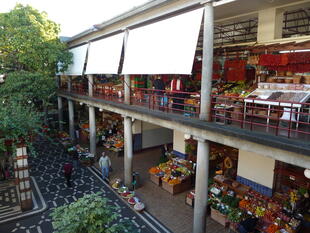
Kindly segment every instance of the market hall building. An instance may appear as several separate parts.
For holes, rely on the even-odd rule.
[[[79,139],[89,143],[90,152],[95,155],[100,146],[124,154],[122,158],[123,164],[113,165],[123,167],[121,177],[126,187],[132,187],[135,182],[133,172],[135,156],[161,146],[159,161],[149,154],[139,157],[140,164],[153,163],[140,178],[151,180],[137,189],[138,193],[148,186],[155,190],[164,190],[174,196],[167,202],[172,204],[183,193],[184,202],[193,206],[193,211],[190,229],[181,224],[189,223],[168,205],[160,207],[170,209],[170,214],[152,214],[175,232],[215,232],[208,224],[207,216],[211,211],[211,218],[224,226],[236,229],[242,220],[240,216],[249,219],[245,214],[250,212],[259,219],[255,228],[262,232],[309,232],[310,146],[309,142],[310,126],[310,52],[310,21],[309,17],[310,1],[274,0],[227,0],[218,1],[174,0],[154,0],[105,22],[99,24],[69,39],[68,44],[73,56],[73,63],[66,72],[58,76],[59,129],[63,130],[64,106],[68,106],[69,133],[72,140]],[[156,208],[151,202],[160,204],[154,194],[144,200],[149,212]],[[171,224],[178,224],[183,227],[176,228]],[[87,116],[83,123],[82,115]],[[179,217],[176,221],[172,215]]]

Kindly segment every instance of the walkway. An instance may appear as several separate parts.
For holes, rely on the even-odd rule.
[[[58,144],[53,144],[47,141],[41,140],[36,143],[35,145],[39,152],[39,157],[29,159],[29,164],[31,168],[31,175],[34,176],[41,190],[43,196],[49,207],[48,210],[39,215],[30,217],[19,221],[0,225],[0,232],[7,233],[11,232],[20,233],[50,233],[54,232],[52,226],[50,214],[53,208],[72,202],[83,196],[84,194],[95,193],[99,191],[102,192],[104,197],[108,198],[110,203],[120,208],[118,212],[121,215],[117,221],[126,220],[132,221],[135,232],[151,233],[152,232],[161,232],[155,227],[148,224],[134,211],[127,205],[100,179],[88,168],[79,167],[73,177],[74,185],[70,188],[66,187],[63,176],[63,164],[66,160],[66,155],[65,155],[62,147]]]

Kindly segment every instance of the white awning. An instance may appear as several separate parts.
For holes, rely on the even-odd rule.
[[[201,23],[202,21],[203,9],[199,9],[186,13],[136,29],[130,30],[125,55],[124,64],[122,74],[191,74]]]
[[[91,42],[88,52],[88,57],[87,61],[86,74],[117,74],[118,72],[123,43],[124,33],[121,33],[95,42]]]
[[[85,62],[88,45],[89,44],[86,44],[69,50],[73,55],[73,62],[64,73],[66,75],[82,75]]]

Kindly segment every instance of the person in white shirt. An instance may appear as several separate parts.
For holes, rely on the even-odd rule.
[[[109,177],[109,168],[111,167],[111,163],[110,158],[104,153],[106,152],[102,152],[102,154],[99,161],[99,167],[101,168],[103,179],[108,179]]]

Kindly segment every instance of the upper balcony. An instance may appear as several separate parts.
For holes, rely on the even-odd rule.
[[[211,121],[215,124],[230,127],[237,128],[248,131],[263,133],[279,137],[283,137],[305,142],[310,139],[310,102],[309,104],[310,94],[309,89],[310,85],[306,84],[294,84],[260,83],[255,91],[243,97],[230,93],[212,95],[211,114]],[[181,116],[187,119],[192,118],[199,119],[200,103],[200,91],[194,91],[195,88],[184,87],[184,91],[171,90],[171,85],[165,85],[165,90],[161,90],[152,88],[142,88],[139,81],[132,79],[131,84],[130,104],[134,106],[139,106],[152,111],[158,111]],[[124,103],[124,83],[114,84],[112,82],[98,83],[99,78],[93,85],[89,85],[93,90],[93,98],[120,103]],[[79,95],[89,95],[88,85],[84,78],[84,83],[72,81],[72,87],[70,92]],[[265,87],[271,85],[282,87],[272,91]],[[63,82],[62,90],[68,92],[67,84]],[[223,88],[229,84],[222,85],[218,83],[213,85],[213,90],[217,85]],[[285,87],[290,87],[290,90],[286,90]],[[238,83],[230,83],[233,86]],[[301,89],[302,85],[304,89]]]

